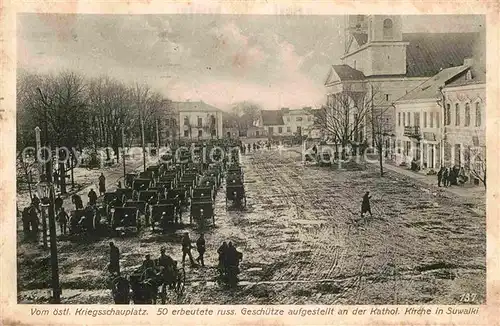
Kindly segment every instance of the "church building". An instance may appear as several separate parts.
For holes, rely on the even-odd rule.
[[[393,103],[445,68],[463,65],[464,59],[471,57],[478,33],[403,33],[402,17],[397,15],[352,15],[345,18],[345,51],[340,65],[332,65],[325,82],[327,96],[326,107],[334,115],[338,110],[337,106],[345,106],[351,113],[349,127],[359,129],[352,133],[351,143],[360,143],[366,140],[368,144],[374,145],[376,133],[380,133],[381,128],[375,128],[374,121],[376,116],[379,124],[383,123],[384,144],[386,148],[395,148],[395,108]],[[345,102],[346,97],[351,100]]]

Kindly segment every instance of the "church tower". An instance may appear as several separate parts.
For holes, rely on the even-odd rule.
[[[346,20],[347,25],[345,42],[346,46],[345,50],[345,54],[342,58],[343,62],[353,68],[361,71],[366,76],[406,75],[406,47],[409,43],[403,42],[402,25],[401,17],[397,15],[373,15],[363,16],[357,15],[355,16],[349,16]]]

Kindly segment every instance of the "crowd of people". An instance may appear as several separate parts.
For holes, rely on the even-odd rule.
[[[461,184],[467,182],[467,176],[463,173],[462,169],[456,166],[452,168],[441,167],[437,174],[438,181],[438,185],[440,188],[442,184],[444,187],[448,187],[452,185],[456,185]]]
[[[40,218],[42,213],[41,208],[42,203],[48,204],[48,198],[44,198],[40,199],[36,194],[34,194],[29,205],[22,211],[21,215],[23,230],[26,234],[39,232]],[[64,200],[59,193],[54,200],[54,214],[57,222],[58,222],[61,234],[67,234],[68,230],[68,226],[72,217],[69,215],[64,207]],[[71,198],[76,210],[81,210],[85,209],[93,214],[97,213],[97,208],[96,208],[98,196],[92,187],[87,195],[88,199],[87,207],[85,208],[81,196],[75,193]],[[106,191],[106,179],[103,173],[99,177],[99,192],[101,197]],[[84,225],[89,214],[83,214],[78,221],[74,221],[74,224],[79,225]]]
[[[188,232],[185,232],[181,240],[182,260],[183,267],[186,261],[186,255],[189,259],[191,267],[195,268],[200,266],[205,268],[205,262],[204,257],[206,250],[206,243],[204,235],[202,233],[195,242],[195,246],[199,256],[194,260],[191,250],[194,246]],[[239,273],[239,264],[243,257],[242,253],[237,250],[231,241],[227,242],[225,240],[217,250],[218,258],[218,269],[223,275],[230,267],[234,267]],[[154,269],[158,267],[162,267],[168,272],[170,276],[174,275],[177,268],[177,262],[170,256],[166,254],[166,250],[163,246],[160,251],[159,259],[153,260],[150,254],[146,254],[140,268],[142,270]],[[112,242],[110,242],[110,259],[108,267],[109,272],[115,276],[120,276],[120,249]]]

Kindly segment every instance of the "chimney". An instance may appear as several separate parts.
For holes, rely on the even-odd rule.
[[[464,65],[468,66],[472,66],[474,63],[474,59],[472,58],[465,58],[464,61]]]

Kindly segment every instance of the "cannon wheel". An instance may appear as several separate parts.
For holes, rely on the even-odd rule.
[[[186,276],[184,267],[182,267],[178,269],[177,282],[176,280],[175,291],[179,297],[180,296],[184,293],[185,287]]]

